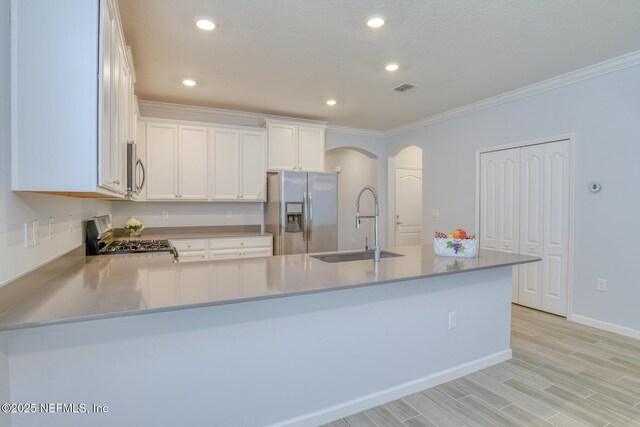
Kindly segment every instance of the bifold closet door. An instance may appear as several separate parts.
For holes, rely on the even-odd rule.
[[[567,140],[544,144],[544,174],[543,229],[542,298],[541,309],[548,312],[565,316],[567,312],[569,248],[571,173],[570,142]]]
[[[481,154],[481,173],[480,240],[481,248],[509,252],[519,252],[519,216],[520,204],[519,200],[520,186],[520,158],[519,149],[512,149]],[[514,302],[518,302],[518,281],[519,273],[517,265],[513,270],[513,293],[512,298]]]
[[[543,180],[544,158],[544,145],[536,145],[520,148],[521,159],[520,212],[520,254],[542,257],[543,249],[543,202],[544,184]],[[517,303],[538,309],[542,308],[542,262],[519,265],[518,296]]]

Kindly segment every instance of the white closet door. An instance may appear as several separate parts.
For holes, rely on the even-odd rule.
[[[498,232],[499,240],[498,250],[511,253],[519,251],[519,213],[520,207],[519,196],[520,190],[519,186],[520,180],[520,149],[501,150],[499,154],[498,187],[498,200],[500,212],[498,216],[499,234]],[[519,266],[512,267],[512,301],[518,301],[519,297]]]
[[[544,145],[544,197],[543,220],[544,224],[543,255],[542,310],[561,315],[566,315],[568,280],[569,235],[569,227],[570,219],[569,215],[571,186],[570,179],[571,162],[569,141],[565,140]]]
[[[540,145],[522,147],[520,152],[521,158],[520,208],[520,254],[542,257],[543,245],[543,180],[544,146]],[[518,265],[519,272],[518,289],[518,303],[535,308],[540,309],[542,305],[542,262]]]
[[[480,247],[483,249],[498,250],[499,240],[499,201],[498,172],[501,156],[500,152],[490,152],[481,154],[481,172],[480,183],[481,187],[480,204]]]

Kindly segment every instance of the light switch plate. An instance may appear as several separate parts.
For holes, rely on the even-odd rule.
[[[28,222],[24,222],[24,242],[25,248],[27,248],[31,247],[33,243],[32,234],[32,223]]]
[[[453,329],[457,327],[457,311],[453,311],[449,312],[449,329]]]
[[[162,210],[161,215],[162,220],[168,220],[169,218],[169,212],[167,211],[163,211]]]
[[[54,235],[54,219],[53,217],[49,217],[48,220],[48,239],[51,240],[53,239]]]
[[[597,281],[597,290],[603,292],[605,292],[607,289],[607,283],[606,279],[598,278]]]
[[[33,220],[32,223],[32,238],[33,246],[37,246],[40,242],[39,229],[40,225],[39,224],[39,220]]]
[[[439,210],[437,209],[432,209],[432,218],[439,218]]]

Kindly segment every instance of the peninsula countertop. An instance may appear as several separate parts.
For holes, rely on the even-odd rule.
[[[463,273],[539,261],[537,257],[493,251],[481,250],[475,258],[435,257],[432,245],[384,248],[404,256],[382,259],[377,267],[372,260],[329,263],[318,260],[307,254],[184,263],[175,263],[172,255],[166,253],[83,257],[53,278],[44,278],[32,292],[0,316],[0,331],[97,319],[244,302],[395,282],[442,275]]]

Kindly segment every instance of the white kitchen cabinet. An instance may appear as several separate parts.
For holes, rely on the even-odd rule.
[[[211,200],[230,201],[262,201],[266,200],[265,188],[266,184],[266,144],[264,131],[256,131],[244,129],[224,128],[209,128],[209,138],[211,186]]]
[[[207,128],[194,126],[179,126],[178,151],[178,198],[181,200],[208,200],[208,194]]]
[[[480,164],[480,248],[519,253],[542,258],[542,262],[524,264],[514,268],[513,283],[513,302],[560,315],[567,315],[568,273],[571,183],[571,148],[569,140],[558,141],[486,153],[482,153]]]
[[[325,140],[325,125],[301,125],[296,123],[267,120],[263,123],[267,130],[268,138],[268,170],[300,171],[311,171],[324,172]]]
[[[148,121],[146,126],[147,200],[208,200],[207,127],[177,125],[166,122],[160,122]]]
[[[67,193],[77,196],[116,198],[123,198],[126,191],[124,162],[130,111],[127,98],[133,95],[130,85],[125,84],[133,74],[133,64],[126,48],[116,0],[52,2],[48,0],[12,1],[11,7],[12,121],[12,190]]]
[[[175,200],[178,193],[177,178],[177,166],[178,126],[173,124],[165,123],[148,122],[146,125],[146,139],[147,181],[146,186],[147,200]]]
[[[177,250],[179,262],[189,262],[207,260],[215,260],[272,256],[272,242],[273,238],[270,236],[229,237],[225,237],[209,239],[173,239],[169,242]]]

